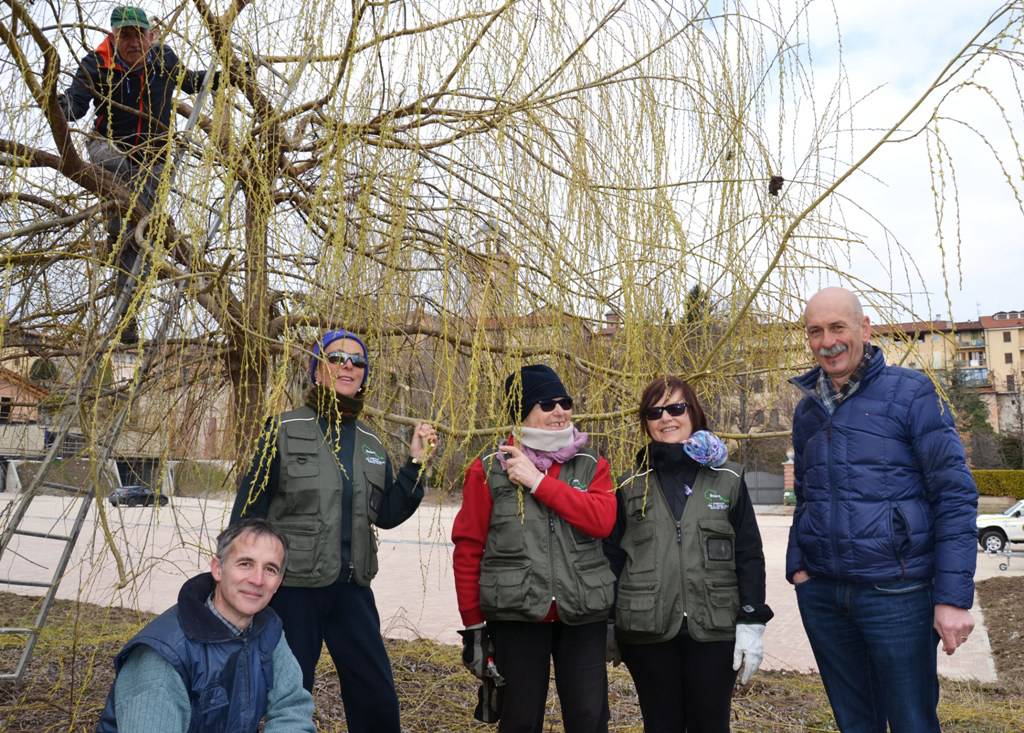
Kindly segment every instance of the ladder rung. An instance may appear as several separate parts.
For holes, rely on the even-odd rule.
[[[14,529],[13,534],[14,534],[39,538],[66,541],[72,539],[68,536],[27,530]]]
[[[0,579],[0,584],[15,585],[49,588],[53,584],[46,582],[25,580],[7,579]]]
[[[32,635],[38,634],[38,630],[33,628],[4,627],[0,627],[0,634],[9,634]]]

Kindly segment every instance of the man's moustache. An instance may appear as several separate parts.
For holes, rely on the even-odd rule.
[[[845,344],[837,344],[832,347],[827,348],[823,347],[818,350],[818,355],[822,357],[831,358],[843,353],[849,349]]]

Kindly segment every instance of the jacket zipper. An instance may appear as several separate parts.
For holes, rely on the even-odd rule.
[[[830,414],[826,427],[828,462],[828,474],[830,498],[830,529],[831,541],[833,553],[832,562],[833,577],[840,577],[838,570],[839,549],[837,532],[838,502],[837,491],[834,484],[833,471],[832,428],[832,417]]]
[[[557,579],[554,567],[552,547],[555,535],[555,530],[554,519],[549,508],[547,509],[549,530],[548,547],[549,572],[551,579],[551,600],[552,604],[556,604]]]

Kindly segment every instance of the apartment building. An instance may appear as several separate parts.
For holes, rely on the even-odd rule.
[[[938,376],[949,375],[954,369],[961,383],[976,390],[989,410],[989,422],[997,432],[1020,432],[1024,426],[1024,385],[1022,381],[1022,363],[1024,359],[1024,311],[1003,311],[972,321],[951,322],[943,320],[903,323],[873,327],[874,340],[883,350],[889,363],[932,372]]]

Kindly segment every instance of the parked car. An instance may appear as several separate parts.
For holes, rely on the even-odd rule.
[[[110,503],[115,506],[152,506],[158,498],[151,487],[143,485],[130,485],[117,487],[109,496]],[[160,506],[165,506],[168,502],[168,497],[162,494],[158,497]]]
[[[1004,550],[1011,542],[1024,542],[1024,498],[1000,514],[980,514],[977,518],[978,537],[979,543],[983,550],[990,552],[999,552]]]

